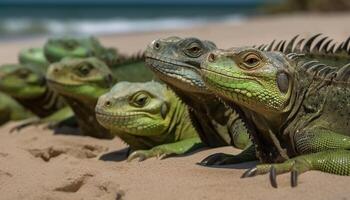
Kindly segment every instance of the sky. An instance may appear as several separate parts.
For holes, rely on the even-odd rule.
[[[257,2],[276,1],[280,1],[278,0],[0,0],[0,3],[52,3],[65,3],[63,4],[70,3],[216,3],[214,4],[221,3],[252,3]]]

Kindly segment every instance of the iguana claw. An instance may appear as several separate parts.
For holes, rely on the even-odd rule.
[[[270,169],[270,177],[269,175],[271,186],[275,188],[276,188],[278,187],[276,179],[276,169],[273,165]]]
[[[207,166],[216,165],[220,165],[225,163],[226,159],[228,156],[227,154],[221,153],[217,153],[212,155],[211,155],[202,160],[199,164],[202,165]]]
[[[292,187],[296,187],[298,183],[298,172],[296,170],[292,170],[291,173],[291,185]]]
[[[241,178],[245,178],[252,177],[257,175],[257,168],[255,167],[253,168],[252,168],[248,170],[245,172],[244,173],[241,177]]]
[[[139,162],[143,161],[147,159],[146,153],[143,151],[136,151],[131,154],[129,156],[127,160],[127,162],[130,162],[135,159],[136,159],[137,157]]]

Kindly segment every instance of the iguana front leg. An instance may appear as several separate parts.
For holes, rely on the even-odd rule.
[[[276,175],[291,172],[291,186],[293,187],[297,186],[298,175],[310,170],[316,170],[334,174],[341,175],[350,176],[350,151],[346,150],[329,150],[327,151],[298,156],[294,158],[288,160],[283,163],[277,164],[261,164],[245,172],[242,176],[242,178],[251,177],[262,174],[270,173],[270,182],[273,187],[277,188]]]
[[[253,161],[257,160],[256,155],[255,149],[253,145],[252,144],[250,145],[240,153],[237,155],[226,154],[222,153],[218,153],[211,155],[207,157],[198,164],[200,164],[205,166],[218,165],[224,165],[235,164],[245,162]]]
[[[193,138],[185,139],[180,141],[168,144],[165,144],[157,146],[149,150],[139,150],[135,151],[128,157],[128,161],[132,161],[134,159],[139,158],[139,161],[142,161],[148,158],[152,157],[156,157],[163,158],[169,155],[176,154],[176,155],[180,155],[185,153],[191,150],[195,150],[196,149],[204,146],[201,141],[199,137],[195,137]]]
[[[57,111],[51,115],[47,117],[43,118],[31,118],[25,121],[11,129],[10,132],[18,131],[22,130],[22,129],[32,125],[38,125],[46,123],[49,123],[49,126],[54,126],[67,119],[74,116],[74,114],[70,107],[67,106]]]
[[[254,146],[252,144],[246,131],[236,131],[232,139],[233,146],[239,149],[243,149],[243,150],[240,154],[236,155],[227,154],[221,153],[217,153],[209,156],[202,160],[199,164],[206,166],[219,165],[224,165],[235,164],[244,162],[253,161],[257,160]]]
[[[297,176],[300,174],[309,170],[315,170],[342,175],[350,175],[350,137],[348,136],[339,134],[324,128],[308,128],[296,133],[294,137],[296,149],[301,155],[286,161],[280,164],[264,164],[258,165],[244,173],[242,177],[249,177],[270,172],[270,179],[272,186],[277,187],[276,178],[276,174],[280,174],[288,172],[292,173],[291,184],[293,187],[297,185]]]

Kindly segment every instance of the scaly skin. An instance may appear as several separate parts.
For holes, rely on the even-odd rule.
[[[204,80],[209,89],[224,98],[242,106],[244,116],[252,129],[251,133],[252,139],[256,146],[257,154],[260,159],[264,163],[246,172],[242,177],[247,177],[270,172],[270,179],[273,186],[277,188],[276,174],[291,172],[292,176],[291,183],[296,187],[298,175],[309,170],[315,170],[342,175],[350,175],[350,123],[350,108],[348,99],[350,98],[350,64],[342,67],[330,67],[315,61],[306,61],[302,56],[292,53],[287,55],[277,52],[265,52],[252,48],[234,48],[229,50],[216,50],[209,54],[201,66]]]
[[[73,116],[72,110],[66,108],[62,98],[58,97],[56,93],[51,90],[47,87],[44,74],[45,70],[39,67],[28,65],[3,65],[0,69],[0,90],[13,98],[25,108],[41,119],[31,119],[15,128],[18,130],[32,124],[51,123],[55,124],[63,121],[68,118]]]
[[[163,157],[172,154],[183,154],[201,146],[201,142],[189,119],[187,107],[183,104],[173,92],[165,86],[157,82],[151,82],[139,83],[121,82],[115,85],[110,92],[100,97],[96,109],[96,113],[98,122],[128,144],[134,152],[128,157],[128,161],[138,158],[142,160],[152,157]]]
[[[204,41],[194,38],[186,38],[182,39],[178,37],[170,37],[168,38],[153,41],[148,47],[146,51],[146,62],[159,78],[166,83],[172,88],[185,104],[189,105],[190,111],[190,116],[193,123],[202,140],[207,146],[214,147],[232,145],[237,148],[246,149],[242,153],[236,156],[228,155],[220,153],[212,155],[202,161],[201,164],[206,165],[220,165],[237,163],[256,159],[254,149],[251,145],[244,123],[240,119],[235,109],[229,109],[205,87],[199,71],[200,62],[205,58],[207,53],[217,47],[211,41]]]
[[[107,48],[103,47],[97,39],[93,37],[82,38],[66,37],[62,37],[60,38],[51,38],[45,43],[44,48],[44,52],[45,56],[51,63],[60,61],[64,58],[77,58],[96,57],[104,61],[108,65],[116,60],[118,55],[116,50],[112,48]]]
[[[19,59],[20,64],[27,64],[39,67],[46,68],[49,64],[49,63],[45,57],[44,53],[42,48],[30,48],[20,51],[20,52],[18,56],[18,61]]]
[[[70,105],[74,112],[82,134],[85,135],[101,138],[113,138],[109,131],[98,123],[95,116],[95,107],[99,96],[105,93],[107,93],[115,81],[109,68],[101,61],[96,58],[78,58],[76,59],[64,60],[60,62],[50,65],[46,77],[48,81],[48,85],[60,95],[64,97],[67,103]]]
[[[16,121],[26,119],[32,116],[32,114],[23,108],[19,103],[9,96],[1,92],[0,93],[0,125],[2,125],[10,121]]]

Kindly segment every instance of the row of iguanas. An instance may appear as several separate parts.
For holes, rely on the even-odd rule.
[[[127,159],[143,160],[153,156],[162,158],[171,154],[182,154],[202,146],[215,147],[231,145],[244,151],[237,155],[217,153],[206,158],[199,164],[206,165],[225,165],[257,160],[262,163],[244,173],[242,177],[249,177],[261,174],[269,173],[272,186],[277,187],[276,175],[291,172],[291,185],[296,187],[298,175],[309,170],[316,170],[343,175],[350,175],[350,155],[348,151],[350,144],[350,37],[338,46],[329,38],[318,34],[306,40],[294,37],[289,42],[285,41],[252,47],[242,47],[223,50],[217,48],[213,42],[191,38],[170,37],[153,41],[142,54],[127,56],[118,53],[115,49],[102,46],[95,38],[74,39],[70,38],[50,39],[43,47],[21,51],[19,58],[20,64],[1,66],[0,71],[0,91],[7,94],[1,97],[0,110],[1,114],[0,123],[12,120],[29,119],[15,128],[19,129],[32,124],[49,123],[55,126],[78,125],[83,135],[109,139],[117,136],[130,146],[132,152]]]

